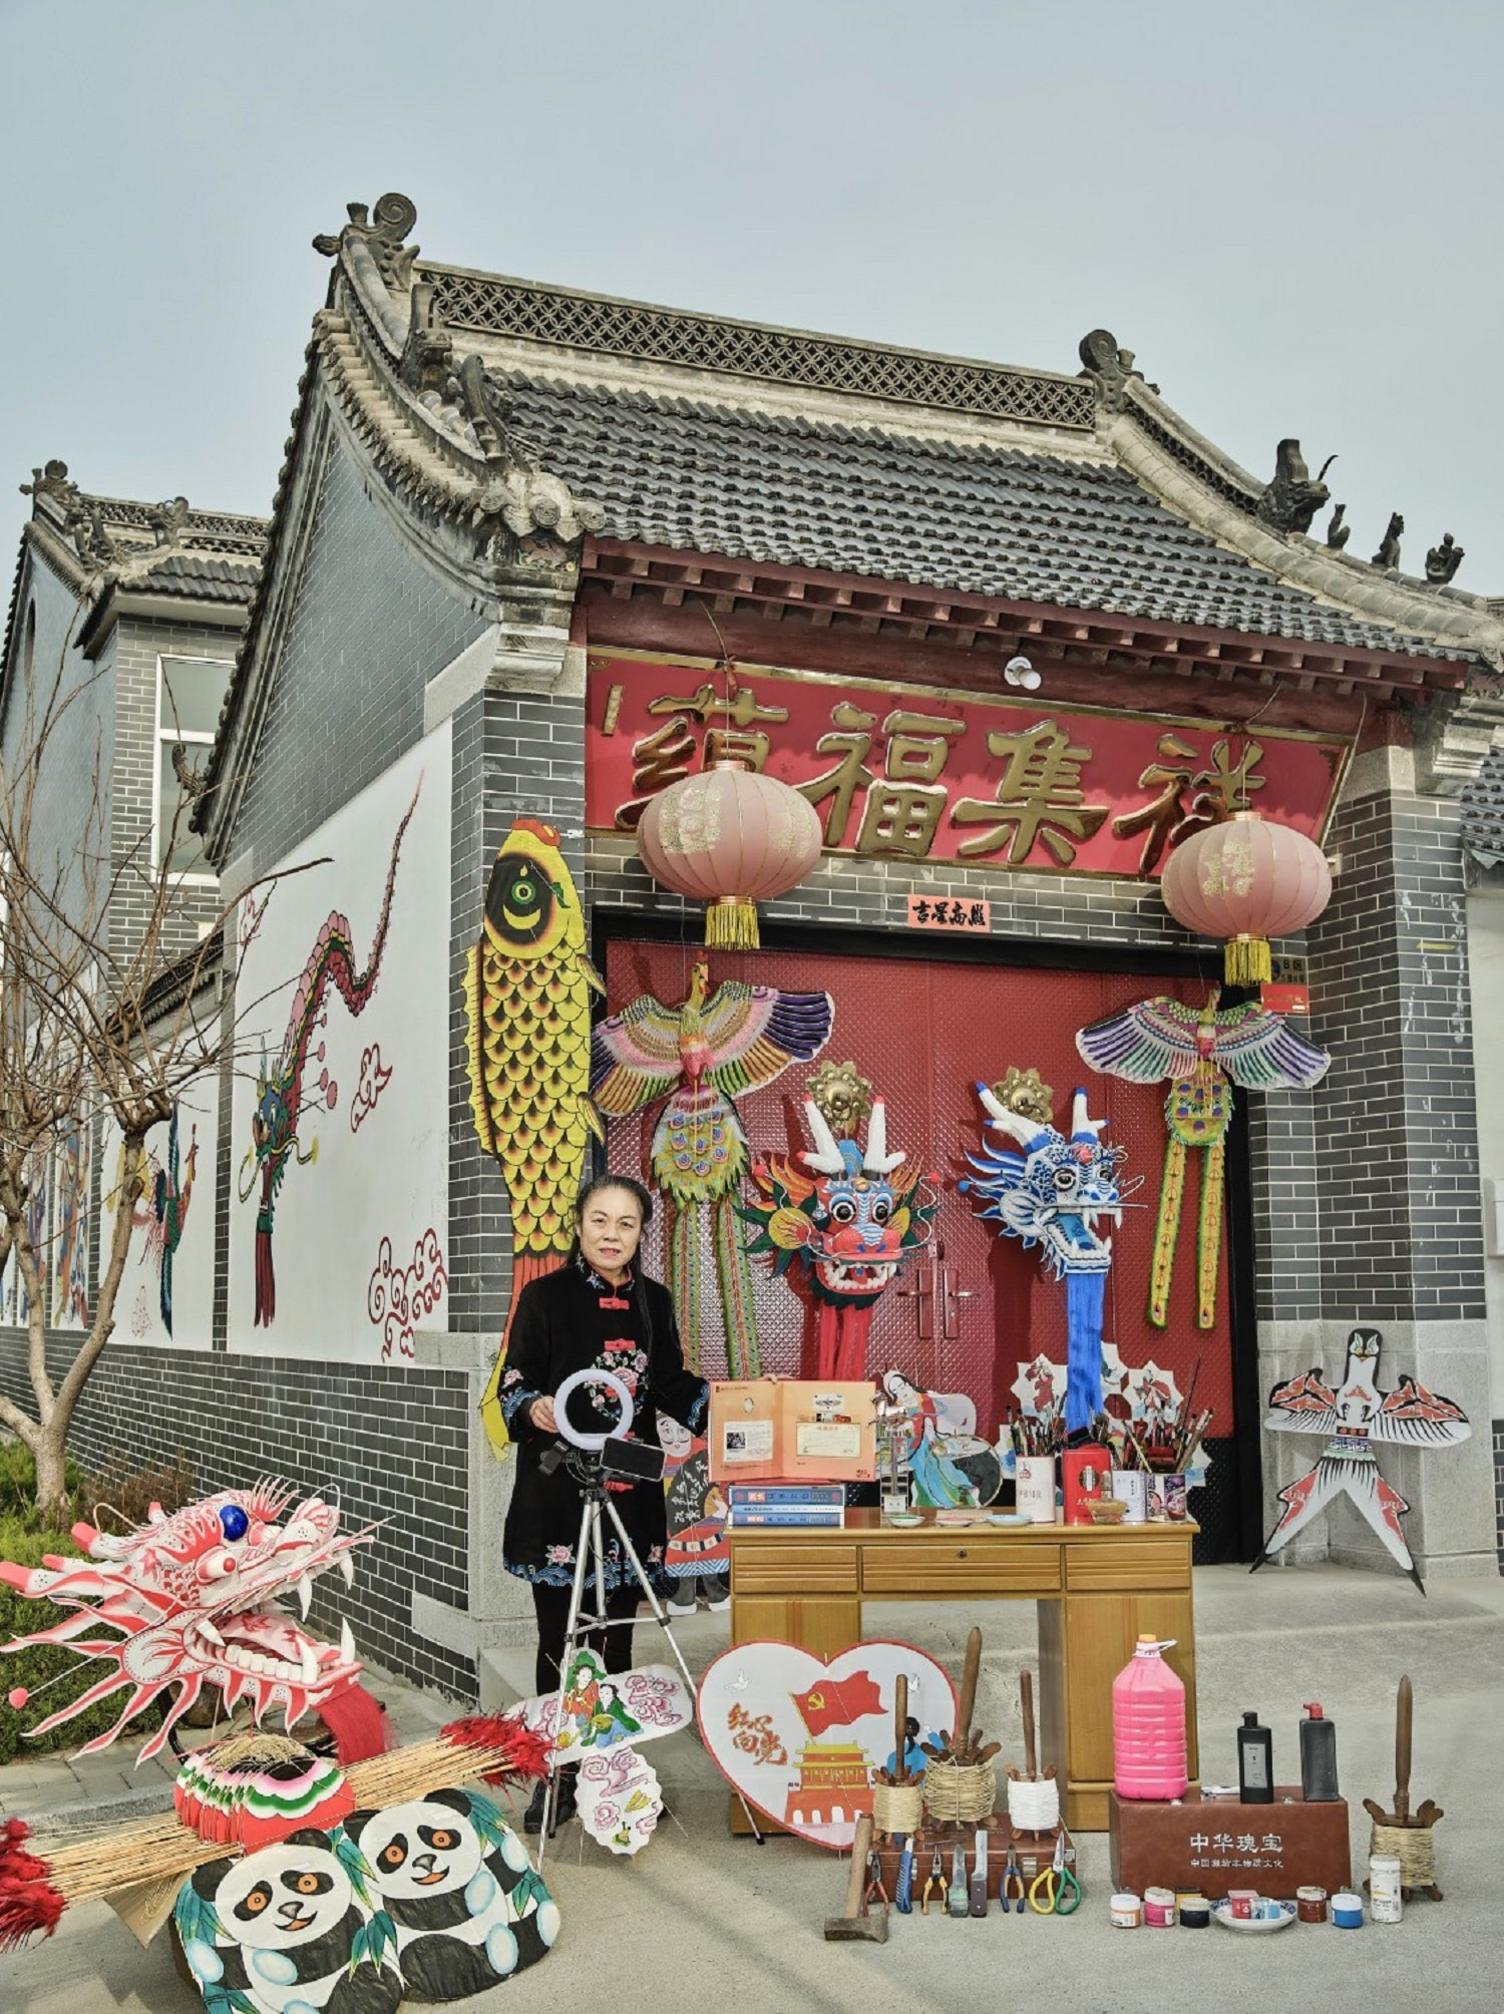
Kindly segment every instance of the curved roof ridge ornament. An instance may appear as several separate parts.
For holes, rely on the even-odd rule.
[[[405,292],[411,286],[413,264],[420,248],[403,242],[416,224],[417,208],[410,198],[398,192],[389,192],[378,199],[374,209],[374,220],[365,203],[347,203],[348,222],[337,235],[319,234],[312,239],[313,248],[325,256],[334,257],[351,244],[359,243],[369,251],[384,284],[390,289]]]

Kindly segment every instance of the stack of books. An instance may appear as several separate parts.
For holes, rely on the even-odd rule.
[[[728,1485],[728,1523],[731,1529],[766,1527],[801,1528],[843,1528],[846,1491],[841,1483],[786,1481],[760,1482]]]

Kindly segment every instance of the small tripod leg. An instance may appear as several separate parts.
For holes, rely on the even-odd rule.
[[[582,1613],[587,1576],[594,1571],[597,1602],[603,1603],[604,1576],[598,1503],[587,1494],[582,1504],[581,1524],[576,1547],[574,1575],[558,1674],[558,1688],[550,1737],[549,1766],[537,1859],[540,1873],[557,1812],[559,1779],[558,1738],[563,1719],[566,1678],[581,1637],[604,1622],[604,1616],[586,1617]]]
[[[605,1507],[625,1556],[655,1619],[669,1645],[692,1698],[696,1696],[696,1685],[674,1634],[671,1620],[663,1604],[651,1585],[615,1505],[608,1496]],[[737,1795],[758,1845],[764,1844],[764,1836],[744,1795],[738,1790]]]

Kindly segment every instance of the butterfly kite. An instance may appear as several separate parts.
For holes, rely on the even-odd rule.
[[[1331,1058],[1298,1035],[1284,1018],[1255,1003],[1220,1009],[1217,987],[1200,1008],[1163,996],[1142,1000],[1079,1031],[1076,1044],[1083,1059],[1096,1070],[1142,1084],[1169,1079],[1165,1108],[1168,1136],[1150,1277],[1149,1319],[1158,1327],[1166,1326],[1189,1150],[1203,1152],[1198,1233],[1197,1325],[1205,1330],[1214,1326],[1225,1175],[1225,1145],[1233,1114],[1232,1085],[1253,1089],[1311,1087],[1324,1075]]]

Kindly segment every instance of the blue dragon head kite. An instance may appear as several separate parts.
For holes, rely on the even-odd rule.
[[[1003,1234],[1017,1237],[1026,1248],[1039,1246],[1052,1277],[1066,1282],[1068,1325],[1066,1424],[1069,1433],[1085,1429],[1102,1405],[1102,1330],[1106,1277],[1112,1261],[1112,1238],[1098,1224],[1121,1226],[1124,1198],[1139,1182],[1124,1185],[1117,1176],[1125,1150],[1103,1145],[1099,1137],[1107,1122],[1089,1119],[1085,1089],[1075,1089],[1070,1137],[1007,1108],[987,1085],[975,1086],[988,1115],[980,1156],[967,1155],[977,1175],[963,1179],[959,1187],[984,1202],[976,1215],[997,1222]],[[1000,1145],[986,1134],[993,1127],[1014,1145]]]

